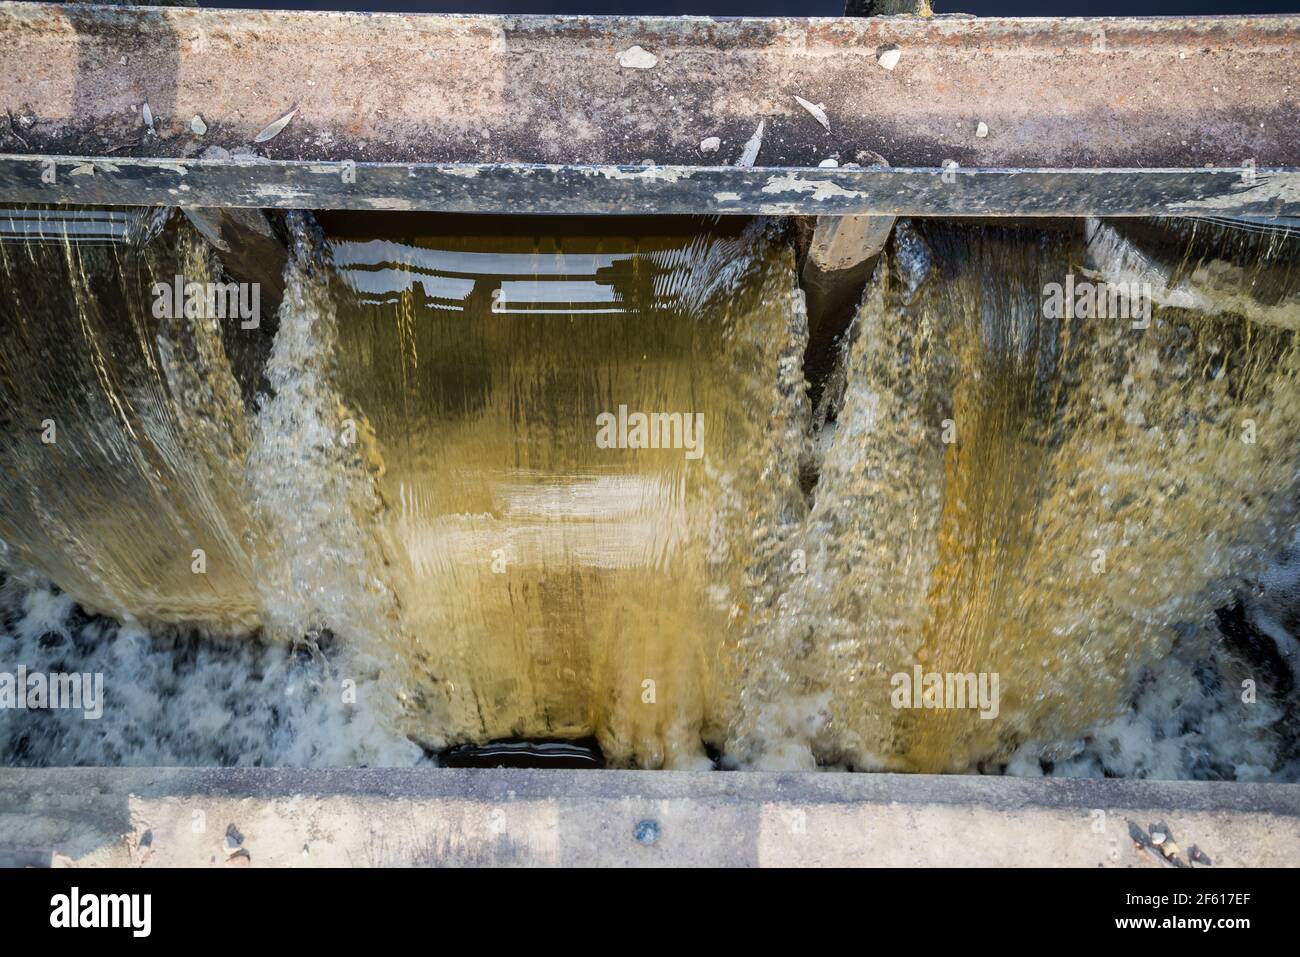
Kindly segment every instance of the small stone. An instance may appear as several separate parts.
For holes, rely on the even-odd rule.
[[[716,152],[720,149],[721,141],[719,137],[715,136],[711,136],[704,139],[700,142],[699,147],[700,151],[707,154]]]
[[[649,69],[655,67],[658,61],[656,56],[638,45],[634,46],[618,54],[618,62],[621,67],[629,69]]]
[[[223,848],[226,856],[231,857],[239,853],[242,848],[244,837],[232,822],[228,827],[225,834]]]
[[[838,161],[832,158],[828,158],[823,160],[818,164],[820,168],[837,168],[839,165]]]
[[[983,138],[988,137],[989,129],[986,123],[980,120],[977,125],[975,134],[977,138]]]
[[[888,71],[892,71],[897,65],[901,57],[901,51],[897,46],[890,45],[882,48],[878,54],[878,62],[881,67]]]
[[[204,135],[207,131],[207,126],[200,115],[195,115],[190,122],[190,126],[193,133],[197,135]]]
[[[634,829],[633,835],[636,841],[641,844],[646,846],[650,846],[655,844],[659,838],[660,830],[658,823],[654,820],[646,819],[638,822]]]

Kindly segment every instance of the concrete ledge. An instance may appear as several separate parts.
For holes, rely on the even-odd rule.
[[[4,153],[184,157],[211,147],[264,149],[271,158],[319,161],[621,165],[652,157],[660,166],[735,163],[762,119],[767,127],[754,166],[813,167],[833,153],[853,163],[859,150],[873,150],[897,167],[940,167],[945,159],[983,168],[1198,168],[1252,162],[1259,168],[1300,165],[1300,133],[1294,122],[1300,59],[1300,16],[980,19],[964,17],[770,18],[411,15],[5,3],[0,3],[0,104],[15,120],[0,127]],[[294,108],[293,122],[263,144],[254,138]],[[822,106],[828,125],[797,103],[795,95]],[[880,54],[895,47],[902,55],[893,69],[880,66]],[[717,152],[705,154],[700,143],[712,135],[722,140]],[[654,58],[626,56],[636,46]]]
[[[962,776],[405,769],[286,770],[256,769],[0,769],[0,862],[12,866],[48,865],[171,866],[643,865],[1172,866],[1148,843],[1152,824],[1162,824],[1186,863],[1197,848],[1196,866],[1300,866],[1300,785],[1021,779]],[[236,836],[227,856],[226,835],[232,826]]]
[[[1300,131],[1295,123],[1300,55],[1300,16],[979,20],[963,16],[776,19],[452,16],[0,3],[0,199],[15,202],[499,212],[880,215],[1295,215],[1300,208]],[[879,59],[895,51],[902,57],[889,69]],[[882,155],[894,169],[869,168]]]

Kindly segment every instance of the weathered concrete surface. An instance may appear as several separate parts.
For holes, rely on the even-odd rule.
[[[240,840],[233,863],[257,866],[390,865],[971,865],[1168,866],[1154,850],[1136,847],[1129,829],[1162,824],[1187,860],[1193,846],[1214,866],[1300,865],[1300,785],[1039,780],[964,776],[480,770],[0,769],[0,864],[169,865],[227,866],[226,834],[232,825]]]
[[[491,163],[707,165],[735,162],[761,119],[767,124],[755,166],[814,166],[831,155],[848,164],[864,149],[886,155],[895,167],[938,167],[945,160],[986,168],[1234,167],[1250,157],[1258,167],[1299,166],[1300,16],[1066,19],[907,17],[786,19],[446,16],[62,5],[0,2],[0,106],[14,121],[0,124],[0,153],[182,157],[209,147],[250,148],[276,159]],[[618,56],[636,44],[656,58],[649,69],[621,67]],[[257,145],[256,134],[293,109],[294,120],[270,141]],[[878,53],[893,45],[903,54],[892,71],[879,66]],[[796,102],[796,95],[824,107],[830,130]],[[715,135],[721,150],[706,158],[700,142]],[[154,119],[151,132],[141,115],[146,102]],[[196,115],[207,129],[201,136],[190,128]]]
[[[810,269],[818,274],[829,275],[854,269],[880,253],[887,241],[895,221],[894,217],[849,216],[845,217],[821,217],[816,221],[804,273],[807,278]]]
[[[1065,170],[820,168],[812,169],[681,166],[553,166],[315,162],[253,158],[177,160],[0,155],[0,199],[10,202],[376,210],[381,211],[419,210],[463,213],[841,215],[876,214],[894,216],[1114,216],[1203,215],[1272,217],[1300,215],[1300,170],[1209,169],[1195,170]]]
[[[72,6],[0,2],[0,198],[20,202],[518,212],[959,215],[1295,215],[1300,209],[1300,81],[1300,16],[988,20],[959,17],[764,19],[444,16]],[[760,122],[765,132],[751,169],[738,164]],[[654,57],[647,69],[619,64],[634,45]],[[880,53],[896,48],[902,55],[892,71],[879,64]],[[893,170],[864,169],[878,153],[889,157]],[[257,142],[274,121],[293,114],[282,130]],[[827,125],[795,99],[820,105]]]

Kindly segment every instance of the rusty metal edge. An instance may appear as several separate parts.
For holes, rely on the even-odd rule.
[[[520,164],[420,164],[34,156],[0,155],[0,201],[29,203],[200,206],[548,214],[663,213],[797,215],[984,215],[993,216],[1246,215],[1267,218],[1300,215],[1300,169],[1142,169],[1062,170],[600,166],[559,166]]]

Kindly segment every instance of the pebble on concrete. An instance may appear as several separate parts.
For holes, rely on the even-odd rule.
[[[655,844],[659,838],[660,828],[655,820],[645,819],[638,822],[635,827],[633,834],[636,841],[643,845],[649,846]]]
[[[631,69],[649,69],[655,67],[658,61],[656,56],[638,45],[634,46],[618,54],[618,62],[620,67]]]

